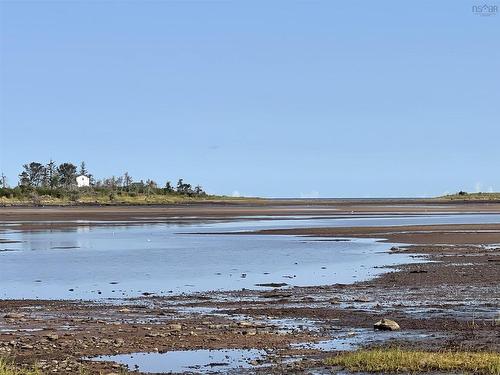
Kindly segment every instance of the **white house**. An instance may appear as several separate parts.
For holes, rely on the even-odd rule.
[[[90,181],[89,177],[88,177],[84,175],[80,175],[76,177],[77,186],[80,187],[86,187],[90,186]]]

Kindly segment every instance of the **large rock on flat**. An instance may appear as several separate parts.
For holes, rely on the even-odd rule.
[[[374,324],[374,329],[379,330],[393,331],[400,330],[400,327],[398,323],[392,320],[388,319],[382,319]]]

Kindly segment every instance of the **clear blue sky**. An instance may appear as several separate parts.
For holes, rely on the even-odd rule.
[[[488,17],[472,14],[472,1],[384,1],[192,1],[78,2],[70,1],[0,2],[0,73],[0,168],[14,185],[22,164],[31,161],[84,161],[97,178],[129,172],[135,179],[151,177],[161,183],[182,177],[215,193],[285,197],[296,196],[346,197],[435,195],[460,190],[500,190],[500,14]]]

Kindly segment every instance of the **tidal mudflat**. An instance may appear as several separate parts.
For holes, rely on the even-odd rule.
[[[0,219],[0,258],[3,268],[0,278],[0,357],[8,357],[21,366],[37,364],[45,372],[71,374],[83,369],[93,374],[137,370],[144,373],[287,373],[330,372],[323,360],[339,351],[368,346],[397,346],[434,350],[438,348],[499,351],[498,297],[500,218],[493,207],[441,205],[433,212],[429,205],[395,204],[377,202],[379,209],[372,205],[276,206],[232,208],[216,207],[186,208],[184,216],[180,207],[131,210],[125,216],[122,208],[104,208],[102,217],[97,209],[76,208],[73,217],[68,209],[52,209],[47,216],[9,208]],[[373,331],[374,322],[386,318],[397,321],[402,330],[385,332]]]

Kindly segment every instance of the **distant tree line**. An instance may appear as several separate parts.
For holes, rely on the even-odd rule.
[[[37,162],[33,162],[23,165],[23,170],[19,175],[19,182],[18,186],[23,187],[30,188],[70,188],[76,186],[77,168],[74,164],[66,162],[57,166],[53,160],[51,160],[46,165]],[[88,176],[90,179],[93,176],[87,172],[85,162],[82,162],[80,166],[79,174]]]
[[[34,192],[40,195],[46,195],[60,197],[81,192],[100,192],[114,194],[127,193],[131,195],[144,194],[148,195],[153,194],[193,196],[207,196],[201,185],[193,186],[180,178],[175,186],[169,181],[162,187],[155,181],[151,179],[136,181],[126,172],[122,175],[96,180],[88,170],[84,161],[78,167],[68,161],[58,165],[51,159],[46,165],[35,161],[23,165],[17,187],[9,188],[4,174],[0,175],[0,196],[14,196],[18,197],[28,192]],[[91,186],[78,188],[76,178],[80,175],[88,176]]]

